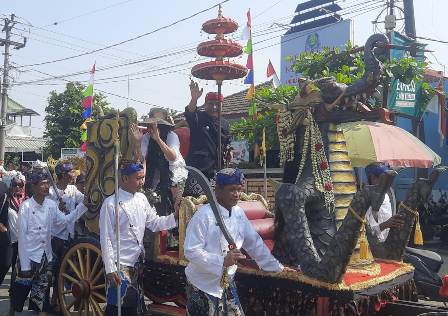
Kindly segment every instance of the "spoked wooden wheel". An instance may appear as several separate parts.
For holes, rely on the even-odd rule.
[[[104,271],[99,244],[95,239],[86,238],[82,238],[68,249],[62,260],[58,277],[59,299],[61,310],[65,316],[73,315],[86,316],[90,315],[99,316],[103,316],[106,301],[105,292],[105,284]]]

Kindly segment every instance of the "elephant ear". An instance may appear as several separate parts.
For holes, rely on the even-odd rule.
[[[307,79],[302,79],[299,83],[299,92],[293,101],[289,104],[288,109],[294,111],[298,111],[303,110],[308,107],[317,105],[323,103],[322,94],[320,89],[315,82]]]

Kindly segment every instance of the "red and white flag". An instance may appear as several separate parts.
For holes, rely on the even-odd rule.
[[[269,63],[267,69],[267,74],[266,74],[268,78],[269,79],[273,81],[273,85],[275,89],[276,88],[280,85],[280,81],[272,64],[270,60],[269,59]]]

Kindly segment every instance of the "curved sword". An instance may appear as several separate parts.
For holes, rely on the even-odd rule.
[[[193,176],[201,187],[203,189],[214,215],[218,225],[225,238],[229,245],[229,250],[233,250],[237,247],[233,238],[230,234],[225,225],[223,218],[219,209],[218,203],[215,195],[211,187],[209,182],[202,172],[196,168],[190,166],[186,166],[187,170],[189,171],[189,175]]]

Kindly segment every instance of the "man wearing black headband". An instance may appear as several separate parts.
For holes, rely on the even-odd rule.
[[[144,253],[143,238],[146,227],[154,232],[174,228],[177,224],[178,211],[168,216],[158,216],[155,209],[149,203],[145,195],[139,192],[143,187],[145,179],[144,166],[140,163],[128,162],[121,165],[120,169],[119,210],[120,262],[120,271],[117,270],[116,260],[117,256],[115,209],[115,194],[105,199],[100,211],[100,240],[103,260],[107,278],[107,300],[106,315],[117,315],[117,308],[116,287],[121,286],[124,294],[121,298],[122,315],[130,316],[143,314],[145,307],[141,281]]]
[[[202,206],[194,215],[188,224],[184,246],[185,257],[189,260],[185,273],[188,281],[187,288],[187,309],[188,315],[202,316],[221,315],[220,308],[224,308],[229,316],[244,315],[236,290],[233,278],[237,269],[237,261],[246,257],[240,250],[242,248],[253,258],[261,269],[272,272],[280,272],[285,268],[271,255],[270,251],[247,218],[242,208],[237,205],[244,183],[244,176],[240,170],[228,168],[220,171],[216,174],[216,196],[225,225],[235,241],[236,249],[228,251],[228,244],[216,222],[213,212],[209,204]],[[221,288],[222,273],[228,273],[229,287],[225,289]]]
[[[396,201],[394,192],[391,187],[386,194],[378,212],[376,219],[372,212],[371,206],[366,213],[366,217],[368,224],[369,231],[377,237],[380,242],[384,242],[388,235],[390,228],[401,228],[404,223],[403,219],[396,211]],[[389,170],[389,165],[382,163],[373,163],[364,168],[370,185],[376,185],[379,183],[381,174],[382,174]]]
[[[56,165],[55,171],[57,179],[56,185],[58,194],[54,191],[53,187],[50,187],[49,194],[49,198],[55,201],[57,204],[62,203],[65,212],[70,213],[75,211],[77,205],[78,205],[84,200],[84,196],[77,188],[74,184],[76,176],[73,164],[68,162],[61,162]],[[69,240],[75,237],[75,223],[72,223],[66,226],[56,227],[54,229],[52,241],[52,246],[54,257],[54,275],[58,274],[60,262],[69,244]],[[58,282],[57,278],[54,278],[53,293],[51,301],[53,308],[57,310],[58,296]],[[59,196],[62,200],[62,202],[58,200],[58,196]]]
[[[32,184],[33,197],[23,202],[20,208],[18,219],[18,245],[19,259],[17,262],[17,277],[11,288],[11,306],[10,315],[14,315],[14,312],[21,312],[25,301],[30,292],[29,305],[29,310],[42,312],[44,316],[49,309],[49,290],[51,285],[53,257],[51,245],[51,235],[55,227],[61,227],[72,223],[84,213],[87,209],[82,202],[74,212],[66,215],[60,211],[57,204],[52,200],[48,198],[49,190],[48,174],[41,170],[31,173],[30,180]]]

